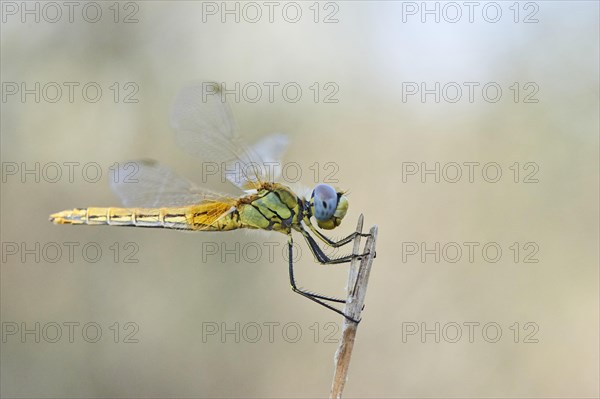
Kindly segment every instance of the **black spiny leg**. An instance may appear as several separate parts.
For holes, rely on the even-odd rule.
[[[359,260],[363,257],[368,255],[368,253],[353,255],[349,255],[338,258],[331,259],[323,252],[314,239],[306,230],[302,229],[300,230],[308,244],[311,251],[315,257],[318,262],[325,265],[346,263],[350,262],[354,259],[359,259]],[[353,235],[356,236],[357,232]]]
[[[293,239],[290,233],[288,237],[289,259],[289,273],[290,283],[293,291],[343,316],[347,319],[356,323],[360,322],[348,316],[338,309],[322,301],[324,300],[339,303],[345,303],[345,301],[340,299],[325,296],[301,290],[297,287],[294,276],[293,265]]]
[[[318,230],[313,226],[309,219],[305,218],[304,222],[311,230],[316,236],[328,245],[336,248],[352,242],[356,236],[360,235],[362,237],[367,237],[370,235],[367,233],[363,233],[355,232],[344,238],[340,240],[336,241],[329,238],[324,235]]]

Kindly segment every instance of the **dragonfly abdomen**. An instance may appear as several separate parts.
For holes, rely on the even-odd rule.
[[[194,230],[215,231],[233,230],[240,227],[239,221],[232,217],[233,213],[225,214],[227,205],[223,203],[220,207],[213,204],[207,205],[202,204],[185,207],[175,208],[129,208],[103,207],[77,208],[56,213],[50,216],[50,221],[57,224],[127,226],[164,228]]]
[[[177,228],[181,229],[190,228],[185,210],[172,208],[95,208],[92,207],[88,208],[76,208],[72,210],[67,210],[51,215],[50,220],[56,224],[104,225],[127,226],[150,227]]]

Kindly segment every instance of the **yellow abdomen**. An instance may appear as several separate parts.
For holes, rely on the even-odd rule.
[[[185,207],[161,208],[117,208],[113,207],[105,208],[92,207],[88,208],[77,208],[56,213],[50,216],[50,221],[56,224],[132,226],[143,227],[158,227],[176,229],[222,231],[236,229],[240,227],[239,219],[235,217],[236,213],[229,211],[233,209],[231,204],[215,202]]]

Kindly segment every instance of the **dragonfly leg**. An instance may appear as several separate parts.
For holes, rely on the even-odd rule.
[[[322,301],[328,301],[340,303],[345,303],[346,301],[341,299],[335,298],[330,297],[309,292],[301,290],[297,287],[294,275],[293,264],[293,239],[290,234],[288,239],[289,257],[289,272],[290,284],[293,292],[297,293],[339,314],[343,316],[347,319],[356,323],[357,323],[361,320],[356,320],[343,313],[342,311]]]
[[[359,235],[362,237],[367,237],[371,235],[367,233],[363,233],[355,232],[344,238],[340,240],[336,241],[329,238],[323,234],[313,226],[309,219],[305,218],[304,221],[305,223],[316,236],[328,245],[336,248],[347,244],[353,241],[355,237]]]
[[[350,262],[354,259],[362,259],[362,257],[369,255],[369,253],[357,254],[355,255],[353,254],[337,258],[329,258],[322,250],[318,245],[312,236],[306,231],[302,228],[301,232],[308,244],[311,251],[315,257],[318,262],[325,265],[346,263]]]

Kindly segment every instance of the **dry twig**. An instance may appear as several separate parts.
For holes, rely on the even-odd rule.
[[[347,303],[344,309],[344,313],[353,319],[360,321],[361,314],[365,299],[367,286],[371,267],[374,259],[377,233],[377,226],[373,226],[367,239],[363,253],[367,252],[370,254],[360,260],[354,259],[351,264],[349,274]],[[354,344],[358,323],[352,321],[344,318],[342,333],[342,339],[335,356],[335,371],[330,394],[330,399],[337,399],[341,397],[348,373],[349,365]],[[359,254],[360,248],[361,235],[357,235],[354,242],[353,254]],[[357,226],[357,232],[362,233],[363,223],[363,215],[360,215]]]

